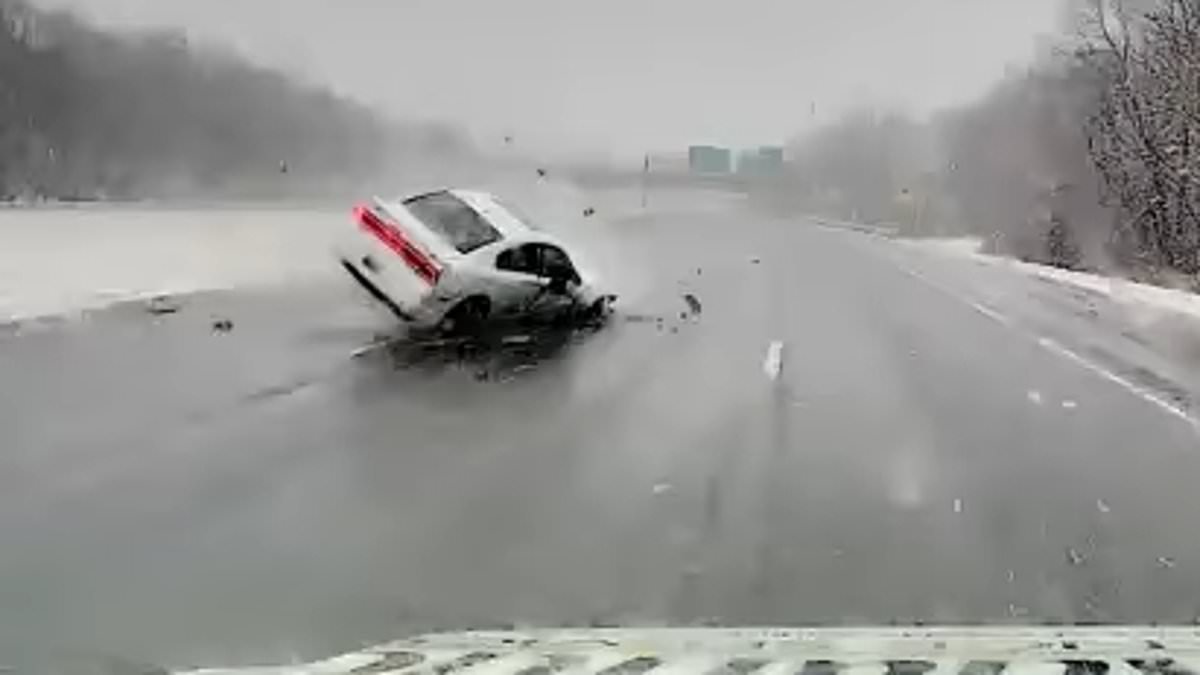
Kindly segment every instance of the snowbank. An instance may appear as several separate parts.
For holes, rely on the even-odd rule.
[[[970,258],[984,264],[1010,267],[1034,277],[1070,286],[1105,296],[1116,302],[1130,307],[1174,313],[1200,319],[1200,295],[1181,290],[1170,289],[1131,281],[1124,279],[1068,270],[981,253],[982,240],[973,238],[910,240],[905,243],[939,254]]]
[[[119,301],[150,296],[253,285],[289,283],[332,272],[327,251],[340,218],[348,217],[338,209],[292,210],[273,208],[201,208],[185,209],[116,206],[84,209],[64,208],[0,209],[0,322],[101,307]]]

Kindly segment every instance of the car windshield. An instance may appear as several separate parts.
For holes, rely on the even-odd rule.
[[[850,642],[874,650],[914,625],[988,626],[987,637],[1038,625],[1195,626],[1200,612],[1200,178],[1200,0],[0,0],[0,674],[75,672],[39,662],[55,655],[147,664],[140,673],[300,662],[435,632],[520,627],[583,630],[599,657],[507,659],[507,649],[458,643],[423,660],[386,648],[388,663],[323,662],[307,671],[455,675],[843,675],[950,675],[1004,665],[947,650],[900,667],[825,653],[847,642],[797,639],[800,657],[764,665],[765,640],[733,658],[664,663],[634,640],[594,641],[594,627],[900,627]],[[1095,667],[1087,645],[1036,647],[1057,660],[1044,675],[1121,675],[1132,666],[1192,675],[1192,656],[1170,660],[1147,640],[1143,653]]]

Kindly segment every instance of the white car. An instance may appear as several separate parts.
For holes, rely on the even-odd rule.
[[[336,251],[344,269],[372,296],[399,317],[416,327],[469,331],[488,319],[508,317],[562,317],[599,318],[605,316],[616,297],[598,291],[591,276],[576,265],[563,243],[532,226],[528,220],[493,195],[476,191],[449,189],[422,194],[399,201],[375,200],[354,209],[354,229],[339,240]]]

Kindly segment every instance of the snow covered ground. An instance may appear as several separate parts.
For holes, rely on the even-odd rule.
[[[230,206],[92,205],[30,208],[0,207],[0,323],[103,307],[118,301],[207,290],[306,283],[341,274],[328,253],[339,228],[347,226],[351,203],[322,206]],[[584,251],[583,263],[610,281],[622,282],[613,290],[624,295],[636,292],[636,255],[610,225],[641,213],[641,194],[635,190],[584,191],[567,182],[534,180],[520,176],[502,176],[471,186],[491,190],[514,203],[542,225]],[[730,196],[679,191],[652,194],[651,207],[656,211],[693,208],[709,209],[730,207]]]
[[[0,320],[11,320],[103,306],[124,299],[257,284],[289,283],[333,271],[326,252],[340,215],[337,210],[293,210],[282,208],[196,208],[182,209],[129,206],[94,206],[83,208],[0,208]]]
[[[1139,283],[1124,279],[1068,270],[980,253],[982,241],[971,238],[954,238],[956,239],[904,240],[905,245],[914,246],[944,255],[970,258],[982,264],[1008,267],[1033,277],[1071,286],[1086,291],[1100,294],[1130,309],[1172,313],[1200,319],[1200,295],[1185,291]]]

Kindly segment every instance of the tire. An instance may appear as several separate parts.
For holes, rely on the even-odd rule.
[[[470,335],[477,334],[483,327],[490,313],[490,301],[484,296],[472,296],[461,301],[447,312],[439,323],[439,328],[441,332],[454,335]]]

